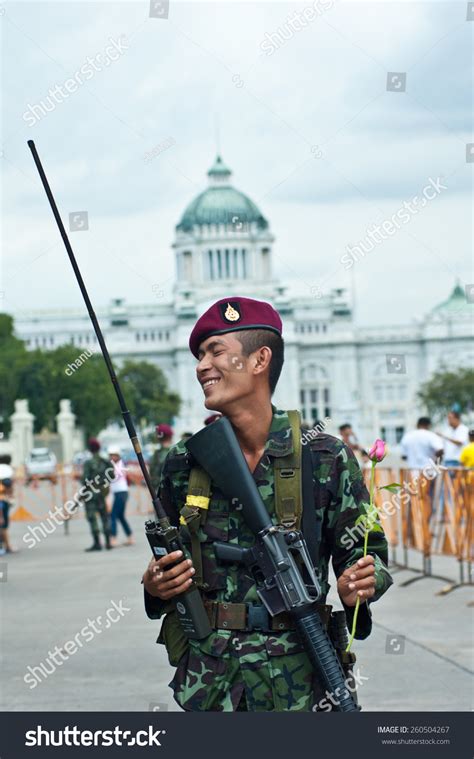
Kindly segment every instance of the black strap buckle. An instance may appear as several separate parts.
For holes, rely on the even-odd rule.
[[[247,627],[249,631],[255,630],[268,631],[270,628],[270,623],[269,614],[265,606],[261,604],[259,605],[255,605],[249,604],[247,608],[248,609],[247,618]]]

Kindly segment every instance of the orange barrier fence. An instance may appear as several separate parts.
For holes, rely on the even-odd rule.
[[[377,467],[375,483],[377,487],[375,501],[390,548],[391,560],[398,567],[419,570],[409,566],[408,549],[414,549],[422,554],[422,576],[436,577],[451,582],[451,586],[440,592],[446,592],[459,586],[472,583],[474,496],[474,470],[457,467],[447,469],[443,467],[427,469],[423,471]],[[455,556],[459,564],[459,582],[455,583],[452,579],[432,574],[431,559],[433,555]],[[402,486],[395,494],[379,488],[391,483],[398,483]],[[363,470],[368,484],[370,470]],[[420,578],[413,578],[401,584],[406,585]]]
[[[12,522],[18,521],[31,522],[46,520],[53,513],[60,513],[66,534],[68,533],[70,520],[82,515],[84,510],[77,506],[73,509],[73,503],[78,504],[81,500],[79,494],[81,483],[77,476],[69,470],[58,469],[57,474],[51,480],[34,477],[27,480],[23,474],[15,476],[12,507],[10,518]],[[146,516],[153,512],[148,494],[139,477],[133,473],[129,480],[131,486],[128,507],[128,514]],[[110,495],[106,499],[110,507],[112,499]]]

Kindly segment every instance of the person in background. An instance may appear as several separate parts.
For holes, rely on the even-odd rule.
[[[469,443],[461,450],[460,457],[460,461],[463,466],[467,468],[474,468],[474,429],[470,429],[468,435],[469,433]]]
[[[117,543],[117,522],[120,522],[127,537],[124,545],[134,545],[134,540],[131,529],[125,517],[125,512],[129,489],[126,472],[126,468],[122,460],[119,448],[112,446],[108,449],[109,457],[113,464],[115,477],[111,480],[110,491],[113,496],[113,500],[111,516],[111,543],[112,547],[116,547]]]
[[[367,453],[359,444],[354,432],[350,423],[345,423],[339,426],[339,435],[344,444],[350,448],[356,456],[359,461],[364,461],[368,460]]]
[[[207,426],[220,419],[223,416],[219,413],[215,413],[206,417],[204,421],[205,426]]]
[[[172,444],[173,436],[173,430],[170,425],[162,423],[162,424],[157,425],[155,429],[157,437],[161,445],[157,450],[155,450],[150,461],[149,467],[150,475],[154,491],[157,492],[165,458]]]
[[[417,424],[417,428],[404,434],[400,444],[401,457],[406,460],[408,468],[413,469],[423,469],[427,466],[440,460],[443,454],[443,440],[431,430],[431,420],[427,417],[419,417]]]
[[[14,473],[11,464],[11,455],[2,455],[0,458],[0,555],[7,553],[12,553],[16,552],[12,548],[9,542],[8,532],[9,520],[9,511],[11,503],[11,499],[13,492],[13,477]]]
[[[89,438],[87,446],[92,456],[84,462],[82,477],[82,484],[86,491],[87,496],[83,500],[86,517],[89,523],[93,540],[92,546],[84,551],[89,552],[101,550],[100,533],[98,515],[100,519],[107,549],[111,549],[109,519],[105,499],[109,491],[109,476],[111,468],[108,461],[100,455],[100,442],[95,438]]]
[[[444,464],[448,467],[461,466],[460,456],[462,448],[468,443],[468,427],[461,422],[460,412],[453,408],[447,415],[448,426],[443,431],[437,433],[444,441]]]

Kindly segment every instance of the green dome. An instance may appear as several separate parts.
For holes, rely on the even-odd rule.
[[[444,314],[448,315],[454,312],[464,311],[468,311],[470,305],[467,300],[465,292],[459,283],[457,282],[449,298],[438,305],[433,309],[432,313],[440,315]]]
[[[217,156],[214,164],[208,172],[210,186],[196,197],[187,207],[176,229],[185,232],[191,231],[195,225],[222,224],[233,224],[238,225],[256,222],[260,229],[268,228],[268,223],[254,203],[243,193],[227,184],[232,172],[225,165],[220,156]]]

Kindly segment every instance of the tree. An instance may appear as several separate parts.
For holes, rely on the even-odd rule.
[[[43,351],[38,349],[28,352],[27,350],[19,365],[17,378],[18,380],[17,397],[28,399],[29,409],[34,416],[34,432],[40,432],[43,428],[54,429],[55,421],[54,417],[58,410],[55,404],[55,389],[50,374],[50,366],[47,354]]]
[[[161,369],[144,361],[136,362],[127,360],[118,373],[119,380],[133,416],[142,425],[161,423],[171,423],[175,415],[179,412],[180,404],[180,399],[178,394],[168,391],[167,381]]]
[[[4,419],[3,431],[9,432],[9,418],[14,410],[14,401],[18,398],[28,398],[30,411],[35,415],[34,430],[38,432],[45,428],[54,430],[60,399],[69,398],[79,426],[83,427],[87,436],[97,434],[109,421],[122,420],[116,396],[101,354],[78,348],[71,344],[61,346],[53,350],[27,350],[23,342],[14,336],[12,316],[0,313],[0,414]],[[167,382],[160,369],[144,361],[139,362],[127,361],[118,373],[129,408],[136,419],[145,423],[170,422],[179,409],[180,401],[178,394],[168,392]]]
[[[431,379],[422,385],[418,393],[420,399],[434,417],[440,417],[444,415],[452,408],[454,404],[458,404],[462,412],[472,411],[473,407],[474,369],[468,368],[462,368],[455,371],[442,370],[433,375]]]
[[[18,392],[18,375],[21,363],[25,359],[27,352],[23,342],[14,336],[13,331],[13,319],[9,314],[0,313],[0,354],[1,358],[0,365],[0,416],[3,417],[2,422],[2,431],[8,432],[10,428],[9,418],[14,410],[14,402],[17,398],[21,397]]]

